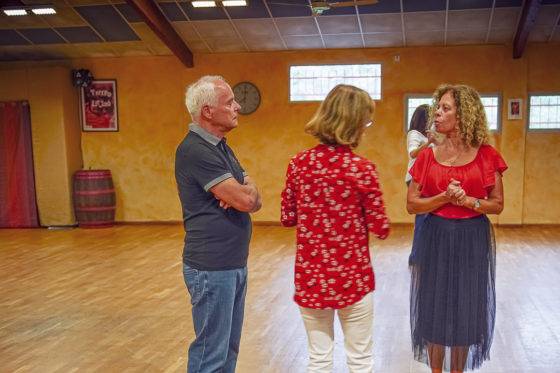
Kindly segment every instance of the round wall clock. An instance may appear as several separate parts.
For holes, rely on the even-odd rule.
[[[253,83],[247,82],[240,82],[233,87],[233,92],[236,100],[241,107],[239,113],[247,115],[252,113],[257,110],[260,104],[261,98],[260,93],[258,89]]]

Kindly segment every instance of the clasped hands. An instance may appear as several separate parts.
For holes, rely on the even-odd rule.
[[[451,203],[458,206],[463,206],[467,200],[467,196],[465,191],[461,186],[461,182],[452,178],[447,188],[445,195],[449,198]]]

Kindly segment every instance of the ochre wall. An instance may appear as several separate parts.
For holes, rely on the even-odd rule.
[[[552,132],[537,132],[531,131],[526,137],[524,166],[525,164],[525,176],[523,214],[523,222],[532,224],[549,223],[560,223],[560,189],[556,186],[560,185],[560,131]],[[528,62],[528,85],[527,92],[532,93],[541,93],[560,92],[560,48],[539,48],[531,47]]]
[[[175,148],[186,132],[187,124],[187,116],[183,102],[183,89],[188,80],[185,76],[186,69],[173,57],[153,58],[94,59],[85,61],[77,61],[77,66],[88,68],[97,79],[116,78],[117,84],[119,132],[92,132],[82,133],[82,145],[85,168],[106,168],[111,170],[116,190],[117,202],[116,219],[123,221],[162,221],[181,220],[181,215],[173,173]]]
[[[204,74],[221,74],[232,84],[247,80],[256,84],[261,91],[262,104],[254,114],[239,117],[240,127],[228,135],[228,140],[248,172],[254,177],[263,194],[264,208],[254,216],[254,221],[278,221],[280,194],[288,161],[296,152],[315,144],[315,139],[303,133],[303,126],[317,108],[318,103],[289,103],[289,66],[295,64],[316,64],[382,62],[382,99],[377,102],[375,125],[368,130],[358,152],[377,163],[390,217],[395,222],[412,222],[411,217],[406,213],[404,175],[407,163],[405,145],[403,97],[408,93],[430,93],[442,82],[465,83],[473,86],[483,93],[501,93],[503,104],[501,133],[493,135],[492,142],[503,154],[510,167],[505,175],[506,209],[495,221],[505,224],[560,222],[560,207],[538,202],[548,193],[551,173],[558,179],[559,173],[550,171],[560,169],[558,134],[527,134],[524,120],[508,121],[505,105],[508,98],[526,98],[530,90],[559,91],[560,48],[557,44],[530,46],[522,59],[513,60],[510,46],[433,47],[425,48],[308,51],[241,54],[195,55],[195,68],[187,69],[174,57],[135,57],[112,59],[72,60],[73,67],[90,69],[97,79],[116,78],[118,87],[119,133],[81,133],[84,168],[111,168],[117,192],[117,221],[173,221],[181,218],[173,172],[174,150],[186,132],[189,119],[183,104],[185,86]],[[18,80],[10,81],[0,77],[0,83],[14,85]],[[67,131],[67,137],[79,136]]]
[[[74,171],[81,168],[80,132],[76,93],[70,82],[70,68],[58,66],[36,66],[32,68],[20,67],[0,71],[0,100],[4,101],[15,100],[28,100],[30,104],[35,182],[40,223],[44,226],[70,225],[75,223],[71,194],[71,177]]]

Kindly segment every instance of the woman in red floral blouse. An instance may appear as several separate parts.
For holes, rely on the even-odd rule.
[[[307,333],[310,361],[308,369],[314,372],[332,371],[333,332],[334,314],[336,309],[345,337],[345,346],[350,372],[373,372],[372,344],[374,275],[369,251],[368,232],[372,232],[382,240],[389,235],[389,222],[386,215],[375,166],[372,162],[353,153],[352,149],[358,145],[366,128],[370,125],[374,110],[374,103],[367,92],[349,85],[337,85],[327,96],[312,119],[305,127],[306,132],[316,137],[321,143],[313,148],[303,151],[291,159],[288,167],[286,184],[282,194],[281,221],[284,226],[297,226],[297,249],[295,261],[295,302],[299,305]]]

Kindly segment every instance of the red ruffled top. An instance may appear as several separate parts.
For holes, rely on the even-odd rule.
[[[413,167],[410,172],[415,182],[421,185],[421,197],[431,197],[447,190],[447,186],[452,179],[458,180],[468,196],[483,199],[487,198],[495,183],[495,172],[502,174],[508,167],[501,155],[491,145],[481,145],[474,160],[464,165],[458,166],[449,166],[438,163],[431,148],[426,148],[419,154]],[[465,218],[470,218],[481,214],[469,208],[449,203],[431,212],[441,217],[454,219]]]

